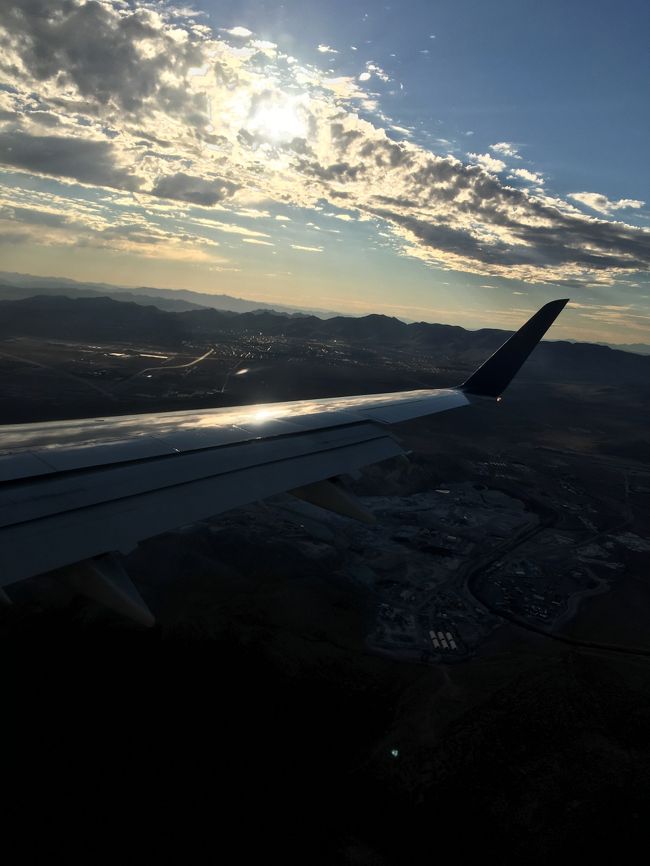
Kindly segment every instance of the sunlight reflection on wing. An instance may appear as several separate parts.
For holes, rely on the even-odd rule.
[[[331,415],[333,424],[339,423],[341,414],[348,420],[368,420],[369,416],[361,413],[382,408],[397,410],[399,406],[412,405],[419,401],[440,403],[445,400],[450,406],[467,404],[466,398],[453,390],[439,389],[328,398],[210,409],[141,414],[108,418],[83,419],[0,426],[0,454],[35,449],[42,451],[63,449],[78,446],[87,447],[98,444],[152,437],[163,438],[167,435],[184,431],[210,431],[280,420],[298,421],[317,415],[321,417],[323,425],[327,427],[326,416]],[[407,411],[405,417],[414,417],[434,411],[428,407],[422,411]]]

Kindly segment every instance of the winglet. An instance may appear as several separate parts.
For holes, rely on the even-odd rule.
[[[461,390],[468,394],[493,397],[499,397],[505,389],[570,299],[560,299],[548,303],[536,313],[460,386]]]

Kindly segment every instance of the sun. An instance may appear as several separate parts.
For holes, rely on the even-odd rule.
[[[303,98],[297,97],[289,97],[283,94],[268,94],[253,109],[246,127],[249,132],[272,143],[282,143],[305,137],[307,128]]]

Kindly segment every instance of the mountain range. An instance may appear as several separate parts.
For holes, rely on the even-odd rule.
[[[272,310],[290,315],[303,315],[307,313],[323,317],[335,315],[332,311],[305,309],[239,298],[224,294],[205,293],[182,289],[168,289],[152,287],[127,287],[102,283],[85,283],[65,278],[51,277],[39,277],[17,273],[0,271],[0,299],[18,299],[36,295],[55,294],[72,298],[85,297],[110,297],[116,300],[126,300],[143,305],[154,305],[163,310],[176,311],[200,308],[211,308],[236,312],[248,312],[256,310]]]
[[[183,342],[206,343],[254,335],[329,343],[338,341],[350,346],[370,349],[378,353],[393,351],[425,356],[438,366],[477,366],[504,342],[510,332],[495,329],[467,330],[461,327],[442,324],[416,323],[407,324],[396,318],[376,314],[360,317],[334,316],[328,319],[305,315],[293,316],[269,310],[242,313],[204,308],[165,312],[158,307],[100,296],[72,298],[50,294],[0,302],[0,338],[27,337],[43,339],[155,345],[173,347]],[[650,357],[613,349],[602,345],[545,340],[526,364],[525,377],[546,381],[588,382],[611,385],[623,384],[647,386],[650,381]]]
[[[337,316],[335,311],[294,307],[238,298],[225,294],[205,293],[182,289],[165,289],[153,287],[127,287],[103,283],[86,283],[60,277],[39,277],[17,273],[0,271],[0,299],[16,300],[38,295],[56,295],[70,298],[107,297],[120,301],[129,301],[139,305],[154,306],[161,310],[176,312],[203,309],[214,309],[223,311],[241,313],[267,311],[298,317],[311,316],[322,319],[341,318],[350,319],[355,318],[368,319],[372,317]],[[637,343],[620,345],[605,343],[597,343],[601,345],[627,352],[650,356],[650,344]],[[379,315],[373,322],[378,325],[377,320],[387,318]]]

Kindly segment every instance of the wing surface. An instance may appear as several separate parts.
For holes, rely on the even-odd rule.
[[[354,471],[363,466],[404,453],[383,425],[470,404],[466,396],[456,390],[438,390],[260,405],[235,409],[146,414],[115,418],[9,426],[0,429],[0,586],[113,550],[127,552],[145,538],[272,495]]]

